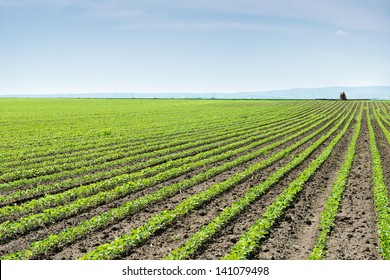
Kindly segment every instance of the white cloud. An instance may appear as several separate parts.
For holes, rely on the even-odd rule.
[[[341,37],[346,36],[349,35],[347,34],[349,33],[341,30],[339,30],[335,32],[335,35],[339,36],[343,36]]]
[[[16,1],[12,0],[0,0],[0,6],[3,6],[7,7],[12,6],[16,7],[31,6],[41,5],[60,6],[74,6],[82,4],[86,4],[92,1],[86,0],[20,0]]]
[[[340,28],[349,29],[372,31],[390,32],[390,1],[386,0],[363,0],[359,1],[353,0],[328,0],[324,1],[320,0],[276,0],[272,1],[260,0],[256,1],[250,0],[216,0],[212,1],[202,0],[180,0],[181,3],[189,7],[201,9],[209,9],[217,11],[224,11],[232,13],[239,13],[251,15],[270,16],[284,18],[307,20],[315,22],[334,25]]]
[[[0,6],[20,6],[47,5],[61,7],[71,6],[84,7],[88,14],[99,16],[124,19],[125,18],[138,18],[137,22],[129,24],[147,25],[152,26],[155,19],[165,20],[166,24],[180,20],[176,18],[191,13],[200,16],[204,13],[215,13],[220,16],[241,16],[250,15],[256,17],[270,17],[282,20],[290,19],[301,20],[309,24],[320,23],[330,25],[342,29],[386,32],[390,33],[390,1],[386,0],[293,0],[276,0],[272,1],[266,0],[178,0],[145,0],[139,1],[117,0],[102,0],[98,1],[86,0],[0,0]],[[234,19],[231,26],[235,26]]]
[[[139,23],[129,24],[124,27],[126,29],[156,29],[179,30],[213,30],[220,29],[253,30],[259,30],[268,29],[269,26],[258,24],[245,24],[237,22],[168,22],[162,22],[160,23]]]

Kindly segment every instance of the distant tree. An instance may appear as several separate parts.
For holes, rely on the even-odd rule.
[[[340,100],[347,100],[347,98],[345,92],[340,92]]]

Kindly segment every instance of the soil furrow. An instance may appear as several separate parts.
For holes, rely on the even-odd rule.
[[[335,147],[330,156],[321,167],[317,170],[313,176],[305,185],[302,192],[297,197],[295,203],[288,209],[284,215],[271,231],[268,238],[262,242],[258,252],[254,255],[254,259],[306,259],[315,244],[321,215],[327,198],[330,193],[333,184],[337,178],[339,170],[345,158],[347,147],[352,137],[354,124],[352,123],[347,133]]]
[[[380,259],[378,248],[379,241],[377,232],[376,219],[377,221],[373,199],[372,167],[367,122],[365,114],[363,114],[361,133],[357,143],[356,154],[342,199],[339,212],[336,218],[335,224],[328,241],[326,259],[358,259],[363,260],[376,259]]]
[[[376,142],[377,140],[377,146],[381,157],[381,161],[384,180],[387,187],[387,190],[390,195],[390,144],[386,138],[382,130],[379,126],[376,120],[373,120],[372,123],[373,128],[375,132]],[[387,128],[389,132],[390,132],[390,128]]]

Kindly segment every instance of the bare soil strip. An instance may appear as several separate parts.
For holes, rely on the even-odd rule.
[[[372,168],[369,141],[367,121],[364,113],[363,116],[361,133],[357,143],[356,155],[345,190],[341,204],[339,213],[336,218],[335,226],[330,235],[327,247],[327,254],[326,259],[350,259],[361,260],[380,259],[380,255],[378,251],[379,240],[377,232],[376,220],[377,221],[373,199]]]
[[[286,211],[285,215],[275,227],[271,231],[268,238],[263,242],[258,252],[253,259],[291,259],[295,260],[307,258],[316,241],[316,237],[320,220],[320,216],[327,198],[330,193],[333,184],[337,178],[339,169],[343,162],[347,150],[346,148],[352,137],[354,124],[352,123],[347,133],[335,147],[330,156],[306,184],[302,192],[298,195],[294,204]]]
[[[382,130],[379,126],[376,120],[375,120],[371,122],[374,129],[377,145],[381,158],[382,168],[384,180],[387,187],[387,190],[390,195],[390,145],[387,140]],[[386,127],[389,131],[390,133],[390,127]]]

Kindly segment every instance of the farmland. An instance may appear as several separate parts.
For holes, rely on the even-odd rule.
[[[390,101],[249,100],[33,99],[5,99],[0,99],[0,257],[4,259],[390,259]]]

